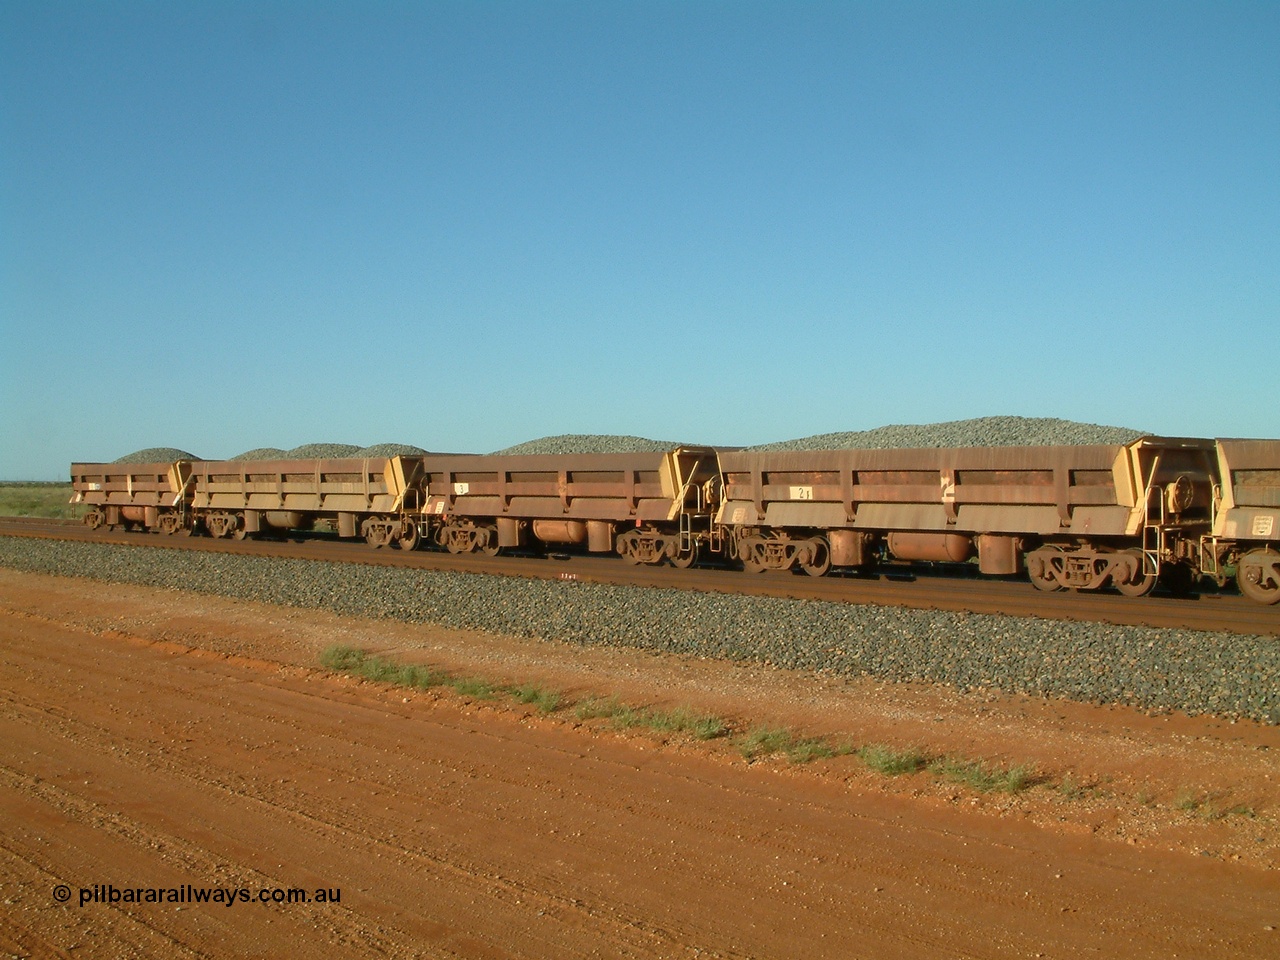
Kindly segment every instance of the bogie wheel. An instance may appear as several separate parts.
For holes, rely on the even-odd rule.
[[[677,551],[674,555],[670,557],[670,561],[673,566],[682,569],[686,569],[691,567],[698,561],[700,552],[698,543],[695,540],[690,546],[689,551]]]
[[[821,538],[815,538],[809,542],[811,551],[808,560],[802,563],[801,567],[806,574],[813,577],[822,577],[831,569],[830,551],[826,541]]]
[[[1268,605],[1280,602],[1280,554],[1270,549],[1261,549],[1251,551],[1241,557],[1237,563],[1237,583],[1242,593],[1253,601]]]
[[[501,549],[499,543],[497,528],[482,528],[480,532],[485,538],[482,546],[479,547],[480,552],[487,556],[492,557],[497,557]]]
[[[402,550],[411,551],[417,549],[421,541],[420,529],[417,523],[410,519],[404,519],[401,524],[401,533],[395,544]]]
[[[1057,592],[1064,589],[1062,584],[1057,580],[1052,571],[1052,560],[1060,557],[1062,552],[1057,548],[1045,547],[1032,553],[1027,559],[1028,575],[1033,585],[1039,590],[1045,592]]]
[[[635,565],[639,564],[639,558],[635,548],[634,535],[630,534],[622,534],[617,537],[615,544],[615,549],[624,561],[630,564]]]
[[[1123,595],[1131,597],[1138,597],[1145,596],[1153,590],[1158,580],[1158,574],[1154,572],[1145,572],[1145,562],[1142,552],[1137,550],[1129,550],[1124,552],[1135,557],[1138,565],[1138,572],[1135,580],[1128,582],[1117,582],[1113,580],[1113,585]]]

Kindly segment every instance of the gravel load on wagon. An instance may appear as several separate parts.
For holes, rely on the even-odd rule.
[[[200,458],[191,453],[177,448],[167,447],[156,447],[139,450],[112,461],[115,464],[132,464],[171,463],[178,460],[199,460]]]
[[[389,458],[399,456],[418,456],[425,455],[428,451],[420,447],[411,444],[381,443],[362,448],[358,451],[357,456],[371,458]]]
[[[283,449],[272,447],[262,447],[244,452],[228,459],[239,461],[255,461],[278,460],[289,458],[287,452]]]
[[[311,443],[300,445],[286,452],[286,459],[334,459],[355,457],[360,455],[361,448],[355,445],[338,443]]]
[[[428,452],[422,448],[411,444],[389,443],[383,443],[364,447],[345,444],[308,444],[287,451],[280,448],[264,447],[247,451],[229,459],[238,460],[329,459],[350,457],[363,458],[388,458],[398,456],[421,456]]]
[[[863,431],[829,433],[753,446],[745,449],[762,451],[777,450],[933,448],[1003,446],[1078,445],[1127,443],[1149,433],[1138,429],[1083,423],[1053,418],[1030,418],[1010,416],[995,416],[921,425],[890,425]]]
[[[544,437],[494,451],[492,455],[543,455],[615,453],[658,452],[668,451],[678,447],[678,443],[625,435],[587,435],[569,434]]]
[[[97,578],[361,616],[558,640],[584,645],[606,645],[766,664],[784,668],[899,681],[943,683],[962,690],[990,689],[1098,703],[1117,703],[1154,711],[1176,710],[1280,724],[1280,643],[1271,637],[715,594],[473,574],[48,540],[0,536],[0,565],[35,572]]]

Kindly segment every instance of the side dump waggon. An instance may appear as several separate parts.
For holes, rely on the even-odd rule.
[[[1124,445],[761,452],[735,451],[721,454],[724,491],[718,519],[729,542],[729,552],[750,571],[797,568],[818,576],[833,567],[864,568],[885,560],[963,563],[975,557],[982,574],[1027,574],[1041,590],[1096,589],[1109,584],[1129,595],[1147,594],[1161,576],[1175,586],[1188,588],[1195,580],[1199,539],[1210,530],[1216,454],[1212,440],[1146,437]]]
[[[1220,493],[1211,534],[1203,543],[1201,566],[1204,574],[1225,583],[1227,567],[1234,566],[1239,590],[1251,599],[1266,604],[1280,602],[1280,440],[1255,440],[1221,439],[1216,442]]]
[[[71,465],[72,502],[90,506],[83,521],[91,528],[155,530],[167,534],[190,532],[189,510],[192,463],[187,460],[168,463],[128,464],[77,463]]]
[[[423,457],[398,456],[389,458],[350,458],[319,460],[281,460],[197,461],[190,464],[192,489],[191,508],[194,526],[216,537],[244,538],[275,530],[308,530],[321,521],[331,522],[341,537],[362,537],[377,547],[393,543],[412,550],[417,544]]]
[[[426,507],[436,543],[455,553],[480,551],[493,554],[504,548],[520,549],[539,545],[585,545],[590,552],[616,552],[633,563],[657,563],[666,559],[678,566],[691,566],[703,550],[711,547],[713,511],[720,484],[715,449],[704,447],[682,447],[668,452],[564,455],[429,456],[426,465]]]

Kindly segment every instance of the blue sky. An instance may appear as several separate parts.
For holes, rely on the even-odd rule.
[[[1059,417],[1186,435],[1280,436],[1276,359],[1280,334],[1280,3],[586,2],[6,2],[0,9],[0,479],[61,478],[72,460],[108,460],[145,446],[177,446],[209,458],[309,442],[411,442],[430,449],[487,451],[550,433],[626,433],[691,442],[746,444],[826,432],[1000,414]]]

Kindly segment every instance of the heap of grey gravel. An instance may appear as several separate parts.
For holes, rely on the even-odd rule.
[[[172,463],[178,460],[200,460],[195,455],[177,448],[167,447],[154,447],[141,449],[112,461],[115,464],[131,464]]]
[[[360,447],[356,445],[337,443],[310,443],[295,447],[286,453],[286,459],[334,459],[354,457],[359,456]]]
[[[1061,445],[1127,443],[1147,432],[1131,428],[1097,425],[1052,418],[996,416],[921,425],[891,425],[863,431],[839,432],[763,444],[745,448],[751,450],[876,449],[892,448]],[[607,453],[662,452],[676,448],[679,443],[627,435],[589,434],[564,434],[539,438],[495,451],[494,455],[553,455]],[[425,455],[427,451],[413,444],[385,443],[364,447],[337,443],[309,443],[288,450],[272,447],[255,448],[228,459],[238,460],[328,459]],[[118,464],[164,462],[201,459],[176,448],[159,447],[140,450],[114,461]]]
[[[963,690],[990,689],[1100,703],[1118,703],[1153,711],[1177,710],[1280,724],[1280,641],[1267,637],[702,593],[373,566],[9,537],[0,537],[0,566],[206,593],[344,614],[561,640],[584,645],[624,646],[701,657],[757,662],[785,668],[900,681],[943,683]]]
[[[273,447],[261,447],[244,452],[228,459],[236,461],[263,461],[284,459],[288,457],[287,451]]]
[[[891,425],[863,431],[828,433],[793,440],[770,443],[747,448],[753,450],[871,449],[1104,444],[1127,443],[1147,433],[1136,429],[1089,424],[1053,418],[1031,418],[1008,416],[994,416],[924,425]]]
[[[411,444],[385,443],[362,447],[346,444],[318,443],[301,445],[290,450],[272,447],[255,448],[228,459],[253,461],[268,460],[366,458],[424,455],[427,451]]]
[[[669,441],[662,441],[627,435],[596,435],[566,434],[540,438],[495,451],[493,455],[530,455],[656,452],[671,451],[680,444]]]
[[[389,458],[397,456],[419,456],[427,454],[426,450],[411,444],[381,443],[362,448],[358,451],[357,456],[371,458],[384,457]]]

